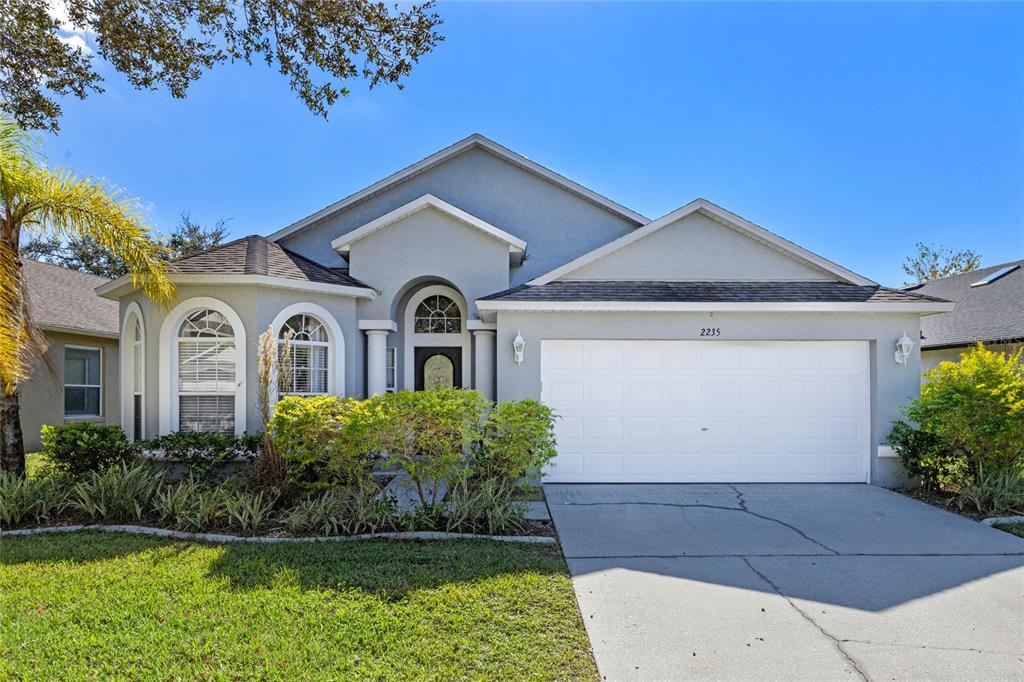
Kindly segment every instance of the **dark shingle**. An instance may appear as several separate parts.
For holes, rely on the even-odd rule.
[[[703,302],[912,302],[928,301],[937,302],[941,299],[875,286],[864,286],[835,282],[676,282],[654,281],[557,281],[540,286],[521,286],[486,296],[481,300],[532,301]]]
[[[199,274],[231,274],[264,275],[300,281],[369,288],[367,285],[352,277],[343,269],[326,267],[286,249],[276,243],[259,236],[248,236],[173,262],[172,267],[173,272]]]
[[[1014,341],[1024,339],[1024,260],[1018,260],[936,280],[908,289],[914,292],[945,298],[956,303],[953,311],[922,318],[923,348],[970,345],[980,341],[988,343]],[[1022,266],[989,284],[976,287],[970,285],[1002,269],[1014,265]]]
[[[32,320],[37,326],[45,329],[54,327],[89,334],[117,335],[119,306],[117,301],[100,298],[95,291],[96,287],[109,281],[104,278],[29,259],[23,259],[23,274]]]

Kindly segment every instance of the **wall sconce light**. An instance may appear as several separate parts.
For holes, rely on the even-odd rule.
[[[517,329],[517,334],[513,341],[514,360],[517,365],[521,364],[523,362],[525,346],[525,342],[519,331]]]
[[[909,357],[913,349],[914,345],[913,341],[904,333],[901,338],[896,342],[895,361],[899,364],[906,365]]]

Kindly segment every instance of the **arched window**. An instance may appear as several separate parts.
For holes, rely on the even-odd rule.
[[[236,375],[236,344],[234,328],[222,313],[211,309],[201,309],[187,315],[178,328],[177,343],[178,431],[231,433],[235,433]]]
[[[428,296],[417,306],[414,317],[414,332],[419,333],[441,333],[456,334],[462,331],[461,312],[458,305],[449,297],[440,294]]]
[[[290,336],[290,350],[291,360],[288,367],[282,368],[280,375],[281,379],[286,385],[279,387],[280,395],[293,394],[302,395],[325,394],[329,392],[329,373],[330,339],[327,331],[322,321],[313,315],[302,313],[291,316],[283,325],[279,333],[279,359],[286,335]]]

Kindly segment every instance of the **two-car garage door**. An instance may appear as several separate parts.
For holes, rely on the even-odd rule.
[[[541,349],[542,400],[558,412],[558,456],[545,479],[554,482],[743,482],[866,482],[868,474],[869,426],[869,367],[867,342],[848,341],[634,341],[544,340]]]

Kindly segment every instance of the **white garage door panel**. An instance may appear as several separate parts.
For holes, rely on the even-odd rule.
[[[868,473],[869,383],[867,342],[601,341],[544,341],[541,349],[542,399],[560,414],[557,430],[559,455],[546,474],[546,481],[609,481],[696,482],[700,481],[829,482],[865,482]]]

